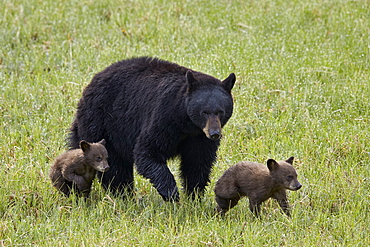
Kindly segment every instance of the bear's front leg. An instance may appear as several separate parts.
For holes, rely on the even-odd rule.
[[[200,197],[203,195],[205,188],[208,184],[211,171],[214,163],[216,159],[216,153],[219,145],[219,141],[214,141],[210,140],[203,135],[197,135],[199,136],[188,137],[182,141],[178,147],[179,152],[181,157],[181,167],[180,167],[183,186],[187,194],[194,200],[197,196]]]
[[[81,181],[78,183],[76,183],[77,191],[78,189],[79,194],[86,198],[89,197],[91,191],[92,181],[93,180],[89,181],[84,180],[83,182]]]
[[[249,207],[252,213],[254,213],[254,214],[257,218],[260,217],[261,206],[261,202],[254,200],[249,198]]]
[[[158,153],[149,154],[145,151],[138,148],[134,150],[135,159],[135,163],[139,174],[150,180],[150,181],[165,201],[172,201],[179,202],[179,194],[174,177],[167,166],[165,160],[159,157]]]
[[[76,174],[73,170],[69,169],[65,169],[66,170],[62,171],[62,174],[65,180],[69,181],[77,185],[78,186],[85,183],[85,181],[84,177]]]
[[[286,192],[285,190],[281,190],[283,191],[276,192],[273,196],[274,199],[276,199],[284,213],[289,217],[291,216],[290,214],[289,203],[287,199]]]
[[[165,201],[170,201],[179,202],[179,194],[174,177],[166,165],[167,164],[159,163],[142,158],[138,160],[137,165],[137,172],[146,178],[148,178],[155,188]]]
[[[82,194],[86,194],[83,191],[87,190],[86,189],[90,190],[90,188],[87,188],[85,180],[83,176],[78,175],[73,172],[70,173],[66,172],[63,175],[66,180],[72,182],[72,188],[76,190],[75,192],[79,194],[79,196],[82,192]]]

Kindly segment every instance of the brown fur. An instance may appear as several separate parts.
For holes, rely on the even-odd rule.
[[[84,197],[88,197],[91,189],[92,182],[96,175],[96,171],[104,172],[108,170],[109,166],[107,161],[108,155],[105,145],[105,141],[104,139],[97,143],[90,143],[83,140],[80,143],[80,148],[66,151],[57,157],[51,168],[49,176],[54,186],[66,195],[69,196],[73,188],[78,195],[83,195]]]
[[[226,170],[217,182],[215,187],[216,201],[218,204],[217,210],[222,214],[226,213],[230,209],[234,207],[242,197],[248,197],[250,210],[257,216],[259,216],[260,210],[260,205],[269,198],[273,198],[277,200],[280,206],[285,213],[290,216],[288,200],[287,201],[286,190],[296,190],[300,189],[302,185],[298,182],[296,170],[292,165],[294,157],[290,157],[288,160],[277,162],[271,158],[267,162],[267,166],[259,163],[251,162],[240,162]]]

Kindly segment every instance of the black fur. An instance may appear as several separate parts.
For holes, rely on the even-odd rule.
[[[115,192],[133,191],[133,166],[135,162],[138,173],[149,179],[164,200],[178,200],[179,196],[174,178],[167,166],[166,161],[175,156],[179,156],[181,160],[180,170],[184,188],[187,193],[194,196],[194,192],[202,193],[209,181],[209,177],[220,141],[221,129],[232,115],[233,105],[231,90],[235,82],[235,75],[231,74],[223,82],[211,76],[191,70],[173,63],[149,57],[141,57],[121,61],[111,65],[95,76],[85,90],[79,103],[75,119],[72,125],[69,141],[70,148],[76,148],[82,139],[92,142],[105,138],[109,157],[109,164],[111,168],[101,178],[103,185]]]

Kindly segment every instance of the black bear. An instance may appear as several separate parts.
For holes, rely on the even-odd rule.
[[[88,197],[91,189],[92,182],[96,175],[96,171],[104,172],[108,170],[109,166],[107,161],[108,155],[105,145],[105,139],[97,143],[90,143],[83,140],[79,144],[80,148],[66,151],[57,157],[50,170],[49,176],[52,181],[53,186],[62,192],[68,197],[72,189],[74,189],[78,195],[83,195],[84,197]]]
[[[257,216],[259,216],[260,208],[261,203],[272,197],[277,200],[280,206],[285,213],[290,216],[288,200],[286,194],[286,189],[295,191],[299,189],[303,186],[297,181],[297,174],[295,169],[292,165],[294,157],[290,157],[288,160],[277,162],[271,158],[267,162],[267,166],[256,162],[240,162],[226,170],[217,182],[215,187],[216,201],[218,204],[218,210],[222,215],[235,206],[242,197],[248,197],[250,210]]]
[[[185,192],[193,198],[196,193],[202,194],[209,181],[209,177],[213,164],[216,159],[216,152],[220,143],[221,129],[227,122],[233,113],[233,102],[231,91],[235,82],[235,74],[230,74],[223,82],[209,75],[186,68],[170,62],[148,57],[140,57],[121,61],[113,64],[94,76],[91,82],[85,89],[78,105],[76,116],[71,128],[70,139],[70,148],[78,147],[78,140],[84,139],[90,141],[95,141],[104,138],[107,142],[106,147],[109,153],[109,162],[111,169],[101,177],[102,185],[114,192],[132,192],[133,186],[133,163],[136,166],[138,173],[149,179],[164,200],[179,201],[179,195],[175,180],[166,163],[168,159],[177,156],[181,158],[180,174]]]

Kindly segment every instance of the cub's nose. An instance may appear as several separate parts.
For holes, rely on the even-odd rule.
[[[299,190],[302,186],[303,185],[299,183],[296,188],[296,190]]]
[[[110,168],[108,165],[103,167],[99,170],[102,172],[105,172]]]

